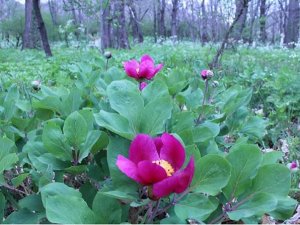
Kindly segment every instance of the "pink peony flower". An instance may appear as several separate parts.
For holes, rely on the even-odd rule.
[[[154,60],[148,55],[143,55],[141,59],[141,62],[134,60],[127,61],[123,63],[124,69],[128,76],[132,77],[136,79],[142,79],[144,78],[149,80],[153,78],[163,67],[163,64],[154,65]]]
[[[211,70],[202,70],[201,72],[201,76],[203,80],[205,80],[209,78],[213,77],[214,74],[213,73]]]
[[[287,164],[288,168],[292,171],[298,171],[299,167],[298,169],[298,165],[297,161],[292,161],[292,162]]]
[[[148,84],[145,82],[141,82],[139,85],[139,90],[142,91]]]
[[[153,138],[146,134],[141,134],[137,135],[130,145],[129,154],[129,160],[122,155],[118,155],[117,162],[116,164],[120,170],[130,178],[145,186],[148,186],[149,196],[150,198],[155,199],[161,198],[169,195],[172,193],[181,193],[185,191],[191,183],[194,173],[194,159],[192,156],[185,169],[181,169],[185,161],[185,149],[179,141],[171,135],[165,132],[161,137]]]

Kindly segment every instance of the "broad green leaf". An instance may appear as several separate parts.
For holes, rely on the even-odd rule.
[[[228,154],[226,158],[230,163],[232,167],[230,179],[227,186],[225,187],[223,191],[227,199],[230,200],[230,198],[237,197],[244,193],[249,186],[251,186],[251,180],[255,175],[262,161],[262,154],[260,150],[257,146],[244,144],[238,146],[232,151]]]
[[[7,170],[11,168],[13,164],[17,162],[18,160],[18,158],[16,154],[14,153],[10,154],[9,154],[5,156],[1,159],[0,160],[0,174],[3,173],[4,170]]]
[[[253,181],[253,185],[251,188],[251,192],[254,193],[263,192],[267,193],[271,193],[275,196],[284,197],[288,195],[291,183],[291,176],[290,171],[286,166],[279,164],[270,164],[260,167],[259,169],[256,176]]]
[[[19,200],[18,204],[20,207],[25,209],[25,208],[31,211],[39,212],[43,212],[45,209],[42,202],[41,195],[31,194],[33,195],[29,195],[24,198],[20,200]]]
[[[195,173],[191,187],[192,191],[204,193],[211,195],[217,195],[221,190],[225,186],[226,186],[229,180],[230,176],[231,167],[227,160],[220,156],[216,155],[206,155],[198,160],[196,163]]]
[[[276,162],[283,158],[283,152],[279,151],[274,151],[266,153],[263,156],[262,166],[263,165],[278,163]]]
[[[252,116],[246,121],[240,132],[249,136],[252,137],[259,139],[263,138],[263,137],[266,133],[266,131],[267,121],[261,118],[256,116]]]
[[[172,103],[170,97],[160,97],[162,98],[157,98],[147,104],[143,111],[139,131],[139,133],[146,133],[153,136],[163,132],[165,129],[165,121],[171,117],[172,107],[173,109]]]
[[[92,148],[96,143],[99,138],[100,138],[101,133],[102,132],[97,130],[93,130],[89,132],[85,141],[80,147],[79,159],[79,163],[86,157],[87,157],[90,152]]]
[[[122,116],[128,120],[133,126],[134,129],[137,129],[139,123],[140,117],[140,113],[142,112],[144,104],[143,98],[141,96],[139,92],[137,92],[137,88],[136,88],[132,90],[123,90],[123,88],[116,87],[115,84],[116,82],[120,83],[121,81],[111,82],[107,89],[107,92],[111,107]]]
[[[278,202],[277,206],[275,210],[268,214],[277,220],[285,220],[291,218],[293,215],[297,204],[298,204],[297,200],[293,199],[288,196],[286,197],[277,197]]]
[[[21,209],[17,211],[15,211],[8,216],[4,222],[4,224],[38,224],[39,222],[39,218],[37,213],[32,212],[27,209]]]
[[[41,188],[40,192],[41,190],[42,201],[44,206],[46,205],[46,201],[48,197],[55,196],[72,196],[76,197],[81,198],[81,193],[78,191],[62,183],[51,183]]]
[[[127,119],[116,113],[111,113],[101,110],[99,113],[94,115],[95,117],[96,123],[100,126],[105,128],[121,136],[130,140],[134,139],[135,133],[135,132],[129,123]]]
[[[42,139],[45,146],[48,151],[56,157],[62,160],[69,160],[69,162],[72,158],[71,150],[70,146],[66,143],[66,139],[64,135],[63,135],[60,127],[53,123],[47,123],[44,127],[43,132]]]
[[[242,200],[243,204],[239,203],[238,204],[237,206],[233,206],[233,210],[232,211],[227,213],[230,219],[237,221],[244,218],[255,216],[262,216],[262,215],[271,211],[275,209],[277,204],[277,199],[270,194],[264,193],[258,193],[244,200]]]
[[[103,193],[99,191],[96,195],[93,202],[93,208],[92,206],[93,211],[96,216],[96,222],[94,223],[107,224],[118,224],[122,222],[121,220],[122,214],[122,209],[120,203],[120,201],[114,198],[104,195],[103,194]]]
[[[88,127],[86,122],[79,112],[74,112],[68,116],[65,121],[63,129],[64,134],[66,138],[70,145],[75,146],[73,147],[79,148],[80,144],[84,143],[86,139],[88,132]]]
[[[87,205],[87,204],[81,197],[73,196],[56,195],[54,196],[49,196],[46,198],[46,202],[45,206],[47,219],[52,223],[67,224],[95,224],[95,215],[91,209]]]
[[[176,214],[180,219],[185,220],[190,219],[194,219],[198,221],[203,221],[208,218],[211,213],[218,208],[218,201],[215,199],[206,196],[202,194],[198,194],[194,193],[195,194],[190,194],[188,195],[182,200],[175,205],[174,210]]]
[[[219,134],[220,130],[219,126],[217,124],[210,122],[206,122],[198,126],[192,130],[193,134],[194,143],[195,142],[204,142],[215,137]]]
[[[169,96],[168,88],[165,83],[160,80],[155,80],[151,82],[150,82],[146,88],[144,90],[143,88],[142,95],[143,96],[145,103],[145,105],[151,101],[155,100],[154,99],[166,96]]]

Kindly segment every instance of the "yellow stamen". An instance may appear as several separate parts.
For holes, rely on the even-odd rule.
[[[167,175],[168,176],[172,176],[174,172],[174,168],[172,167],[170,163],[164,160],[155,160],[157,161],[152,161],[152,163],[154,163],[162,167],[165,171]]]

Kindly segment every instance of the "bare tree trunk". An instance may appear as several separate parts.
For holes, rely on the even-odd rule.
[[[112,47],[111,34],[111,25],[110,12],[111,10],[110,1],[107,1],[105,5],[102,5],[101,10],[101,23],[100,27],[101,33],[100,31],[101,37],[101,47],[102,51],[107,48]]]
[[[25,24],[24,28],[23,39],[22,50],[27,48],[31,48],[33,47],[31,43],[30,34],[32,24],[33,4],[33,0],[26,0],[25,3]]]
[[[255,2],[253,0],[251,3],[250,17],[251,19],[250,25],[250,29],[249,40],[248,39],[249,44],[252,44],[253,42],[254,36],[253,38],[254,34],[253,36],[254,28],[254,23],[257,17],[258,10],[260,5],[260,0],[258,0],[258,1],[257,3],[256,1],[256,5],[254,9],[254,4]]]
[[[177,22],[178,6],[179,0],[172,0],[172,6],[171,21],[171,36],[177,36]]]
[[[264,43],[267,41],[266,23],[266,0],[261,0],[260,5],[260,21],[259,19],[260,23],[260,41]]]
[[[132,28],[132,32],[134,41],[136,41],[136,40],[140,43],[142,43],[144,39],[143,36],[141,28],[139,24],[139,23],[136,10],[135,8],[134,1],[132,0],[128,0],[128,4],[130,16],[130,20]]]
[[[222,43],[216,54],[213,59],[209,64],[210,69],[212,69],[219,66],[220,60],[221,57],[224,51],[226,43],[227,43],[230,35],[232,33],[235,26],[238,22],[243,13],[243,9],[244,9],[247,7],[250,0],[244,0],[244,4],[241,11],[236,16],[234,20],[226,33]]]
[[[118,2],[118,17],[119,35],[119,47],[122,48],[130,48],[127,32],[126,26],[125,13],[125,0],[117,0]]]
[[[196,23],[195,22],[194,6],[194,0],[191,0],[191,8],[192,20],[192,24]],[[196,29],[194,25],[192,25],[191,28],[191,32],[192,40],[195,41],[196,41]]]
[[[46,56],[48,57],[52,56],[52,54],[48,40],[46,28],[40,11],[40,0],[34,0],[33,3],[33,7],[35,14],[38,25],[38,28],[40,32],[40,36],[42,41],[43,46]]]
[[[248,7],[248,2],[251,2],[247,0],[235,0],[236,10],[235,14],[235,18],[237,18],[241,11],[242,13],[237,22],[234,28],[233,34],[233,38],[236,40],[238,40],[242,39],[243,30],[244,30],[246,22],[247,17]],[[245,4],[246,2],[247,4]]]
[[[153,28],[154,42],[157,43],[157,14],[156,5],[156,1],[154,1],[153,8]]]
[[[288,15],[286,27],[285,31],[284,44],[290,48],[293,48],[297,45],[294,45],[298,42],[299,36],[299,27],[300,13],[299,0],[290,0],[289,2],[288,11]]]
[[[48,0],[48,5],[51,17],[51,18],[53,25],[57,26],[58,25],[57,18],[57,2],[52,0]]]
[[[205,0],[202,0],[201,7],[202,18],[201,19],[202,22],[200,23],[202,24],[201,39],[202,44],[204,44],[208,42],[209,40],[208,31],[207,33],[208,28],[207,19],[207,15],[205,5]]]
[[[159,36],[167,37],[166,36],[165,19],[165,15],[166,1],[164,0],[158,0],[159,4],[158,11],[159,11],[158,16],[159,14],[158,19],[159,17],[158,22],[158,32]]]

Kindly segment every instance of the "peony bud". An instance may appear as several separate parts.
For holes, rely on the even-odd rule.
[[[209,79],[213,77],[214,74],[213,73],[211,70],[202,70],[201,72],[201,76],[203,80]]]
[[[298,171],[299,167],[298,169],[298,165],[297,161],[292,161],[292,162],[287,164],[288,168],[292,171],[294,172]]]
[[[110,59],[112,57],[112,53],[109,51],[108,51],[104,53],[104,55],[106,59]]]
[[[39,80],[35,80],[31,82],[32,88],[35,90],[39,90],[41,87],[41,81]]]
[[[139,90],[142,91],[148,84],[145,82],[141,82],[139,85]]]

